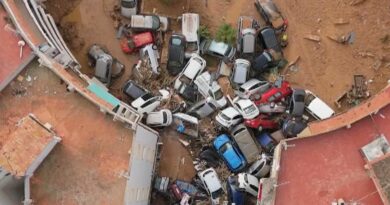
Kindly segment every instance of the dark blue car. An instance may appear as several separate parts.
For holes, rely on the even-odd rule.
[[[219,155],[223,158],[227,165],[230,171],[234,172],[238,172],[245,168],[247,164],[245,157],[242,155],[240,151],[235,145],[228,135],[224,134],[221,135],[220,135],[214,140],[213,144]]]
[[[273,139],[269,133],[264,132],[257,136],[256,137],[257,142],[261,145],[261,147],[267,151],[267,152],[272,153],[274,150],[276,146],[274,139]]]
[[[236,176],[229,176],[227,182],[226,186],[228,198],[229,204],[242,205],[244,205],[244,193],[239,190],[238,185],[238,180]]]

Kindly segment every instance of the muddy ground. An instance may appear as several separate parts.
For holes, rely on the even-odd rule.
[[[48,68],[40,67],[36,61],[27,67],[22,73],[23,81],[16,80],[0,93],[0,142],[6,142],[9,135],[22,117],[32,113],[44,122],[50,123],[62,140],[50,154],[34,174],[31,183],[32,197],[36,205],[45,205],[62,204],[66,205],[79,204],[123,204],[126,179],[120,175],[128,170],[129,156],[132,139],[132,131],[125,128],[122,123],[112,121],[112,117],[105,115],[93,104],[77,93],[66,92],[66,85],[53,73]]]
[[[390,35],[390,0],[366,1],[358,5],[352,6],[350,0],[325,1],[321,0],[275,0],[280,9],[289,22],[288,32],[289,44],[284,53],[287,60],[291,61],[300,56],[297,71],[284,71],[286,79],[292,83],[293,87],[300,87],[311,90],[333,107],[333,101],[351,87],[354,74],[362,74],[371,80],[368,87],[373,94],[385,87],[390,77],[390,41],[386,39],[386,35]],[[131,75],[131,67],[139,58],[135,55],[126,55],[120,50],[119,42],[116,38],[115,22],[112,18],[113,7],[119,2],[115,0],[75,0],[69,1],[47,0],[46,4],[51,4],[55,6],[47,6],[49,13],[56,13],[61,10],[56,20],[73,52],[83,67],[82,72],[93,76],[93,70],[88,67],[86,55],[88,49],[92,44],[97,43],[104,46],[127,67],[125,74],[111,87],[114,94],[120,95],[120,89],[123,84]],[[144,0],[143,8],[145,13],[156,12],[161,15],[172,17],[180,16],[183,11],[196,12],[201,15],[201,24],[208,26],[213,34],[224,21],[236,26],[239,15],[248,15],[262,21],[253,4],[253,0],[174,0],[173,5],[165,5],[159,0]],[[174,178],[190,179],[195,174],[192,164],[188,163],[189,153],[180,148],[176,154],[173,150],[179,146],[173,135],[164,139],[166,145],[164,148],[159,173]],[[356,32],[356,41],[351,45],[341,45],[327,38],[328,35],[344,34],[351,31]],[[321,42],[309,41],[303,38],[306,34],[313,34],[321,36]],[[349,22],[344,25],[335,25],[334,22],[341,17]],[[63,13],[61,5],[71,5],[72,9],[67,9]],[[178,32],[178,27],[174,26],[173,30]],[[185,163],[180,162],[183,158]],[[379,65],[375,70],[375,65]]]

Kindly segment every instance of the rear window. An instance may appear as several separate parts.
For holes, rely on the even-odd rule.
[[[217,100],[222,98],[223,97],[223,93],[220,89],[216,91],[215,94],[215,99],[217,99]]]
[[[163,112],[163,121],[164,123],[167,122],[167,116],[166,112]]]
[[[304,100],[304,96],[300,95],[298,96],[296,96],[296,101],[301,102],[305,101]]]
[[[231,120],[229,117],[222,113],[221,112],[221,116],[223,119],[228,121]]]
[[[136,2],[133,0],[130,1],[126,1],[122,0],[121,2],[121,6],[127,8],[132,8],[136,7]]]
[[[175,45],[180,46],[182,42],[183,41],[179,38],[173,38],[172,41],[172,45]]]
[[[150,93],[148,93],[144,95],[140,98],[143,99],[145,101],[153,97]]]
[[[214,199],[218,198],[219,197],[224,193],[221,187],[219,190],[218,188],[218,190],[211,193],[211,197]]]

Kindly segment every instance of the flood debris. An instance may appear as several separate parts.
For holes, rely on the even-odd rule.
[[[310,34],[308,34],[304,36],[305,37],[303,38],[311,41],[320,42],[321,41],[321,37],[318,35]]]
[[[339,18],[337,19],[333,22],[335,26],[336,25],[345,25],[351,23],[349,21],[343,18]]]
[[[367,0],[354,0],[350,2],[350,5],[353,6],[355,6],[363,3]]]
[[[343,102],[346,102],[347,104],[355,106],[361,103],[361,101],[370,97],[370,93],[367,86],[369,81],[367,81],[366,77],[363,75],[354,75],[354,79],[352,87],[341,95],[334,101],[336,106],[341,109]]]
[[[353,44],[356,38],[356,33],[354,32],[348,32],[350,33],[339,35],[327,35],[327,36],[329,39],[341,44]]]

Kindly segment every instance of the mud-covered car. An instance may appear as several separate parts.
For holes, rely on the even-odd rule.
[[[255,0],[255,5],[258,11],[267,24],[279,31],[283,31],[287,29],[288,23],[287,19],[285,19],[277,7],[272,0]]]

